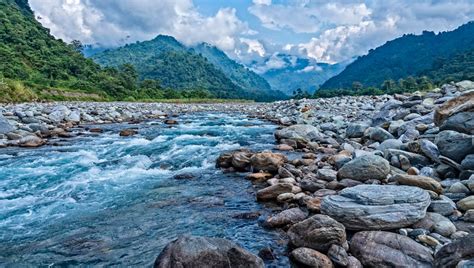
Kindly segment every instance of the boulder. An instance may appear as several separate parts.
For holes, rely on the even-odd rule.
[[[264,267],[263,260],[228,240],[219,238],[211,238],[192,236],[183,236],[167,245],[155,261],[154,267],[159,268],[190,267],[214,268],[215,267]]]
[[[5,134],[10,132],[14,130],[16,130],[0,112],[0,134]]]
[[[288,127],[284,128],[275,132],[275,136],[277,140],[287,139],[303,141],[306,142],[315,141],[321,138],[322,135],[316,127],[306,124],[298,124]]]
[[[470,111],[472,112],[466,112],[458,113],[450,117],[445,121],[443,123],[440,127],[440,130],[452,130],[469,134],[474,134],[474,111]]]
[[[469,210],[470,209],[474,209],[474,195],[471,195],[471,196],[464,198],[461,200],[457,202],[457,207],[462,210],[465,211]]]
[[[469,111],[472,111],[474,108],[474,91],[468,91],[468,92],[447,101],[443,104],[436,108],[434,115],[434,122],[437,126],[441,126],[448,118],[458,113]]]
[[[391,180],[396,181],[398,184],[403,185],[415,186],[423,189],[428,190],[435,192],[439,194],[443,192],[443,188],[439,182],[432,178],[423,176],[413,175],[397,174],[391,178]]]
[[[346,137],[349,138],[359,138],[363,136],[365,131],[369,126],[368,124],[360,123],[352,123],[350,124],[349,124],[346,130]]]
[[[243,171],[248,169],[250,165],[250,159],[252,155],[252,154],[246,151],[242,151],[238,152],[235,152],[232,156],[231,162],[231,166],[237,169],[238,170]]]
[[[364,231],[354,234],[350,243],[350,250],[353,255],[362,262],[363,265],[367,267],[433,267],[433,259],[431,250],[429,248],[425,247],[406,236],[394,233],[382,231]]]
[[[343,189],[338,195],[333,195],[324,197],[321,205],[321,213],[330,216],[343,224],[347,229],[354,230],[385,230],[406,227],[416,222],[425,216],[426,210],[430,203],[430,197],[427,192],[417,187],[389,185],[359,185],[357,186]]]
[[[275,199],[281,194],[283,193],[287,193],[292,192],[293,186],[292,184],[286,183],[278,183],[276,184],[275,184],[260,190],[257,193],[257,199],[263,201],[267,201]]]
[[[18,145],[21,147],[38,147],[43,145],[47,142],[46,141],[34,135],[29,135],[24,137],[19,140]]]
[[[363,155],[365,156],[358,157],[343,165],[341,169],[340,168],[337,174],[339,179],[351,179],[363,182],[367,180],[375,179],[376,180],[382,180],[386,178],[390,171],[390,165],[388,161],[383,158],[379,156],[373,155]]]
[[[323,252],[327,252],[332,244],[342,245],[346,240],[346,235],[344,226],[340,223],[328,216],[319,214],[311,217],[292,226],[287,233],[290,239],[290,244],[296,247],[305,247],[317,250]]]
[[[465,134],[450,130],[446,130],[439,133],[436,137],[435,142],[441,154],[459,163],[469,154],[474,154],[474,144],[472,135]]]
[[[125,129],[120,131],[119,135],[123,137],[133,136],[139,133],[136,130],[132,129]]]
[[[270,217],[266,220],[264,225],[267,227],[272,228],[279,228],[294,224],[298,222],[302,221],[307,217],[307,213],[303,212],[300,208],[292,208],[283,211],[277,214]]]
[[[324,268],[330,268],[334,267],[334,266],[330,259],[325,255],[320,252],[313,249],[302,247],[296,249],[292,251],[290,255],[291,257],[296,263],[304,265],[305,267]]]
[[[384,156],[386,159],[390,159],[395,156],[396,158],[404,157],[407,159],[412,166],[426,166],[430,164],[430,160],[426,157],[422,155],[415,153],[394,149],[388,149],[384,151]]]
[[[334,244],[332,244],[328,252],[328,257],[337,265],[345,267],[349,264],[349,257],[345,249],[341,246]]]
[[[394,136],[390,133],[384,129],[380,127],[374,127],[366,130],[366,137],[367,135],[370,139],[375,141],[382,142],[389,139],[394,139]]]
[[[283,154],[267,152],[261,152],[263,153],[258,153],[253,155],[250,159],[250,163],[253,170],[256,171],[263,171],[271,173],[277,173],[279,168],[284,165],[287,160],[286,156],[283,155]]]
[[[446,267],[459,267],[458,264],[464,260],[469,260],[474,258],[474,234],[469,235],[455,240],[453,242],[445,245],[438,250],[435,255],[435,267],[443,268]]]

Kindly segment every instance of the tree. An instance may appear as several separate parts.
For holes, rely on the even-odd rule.
[[[363,84],[357,81],[354,81],[352,84],[352,90],[356,92],[362,90],[363,88]]]
[[[84,46],[80,40],[73,40],[70,45],[76,52],[80,53],[84,50]]]

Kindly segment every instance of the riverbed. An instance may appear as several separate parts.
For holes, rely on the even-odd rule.
[[[242,219],[237,215],[250,212],[269,213],[268,209],[256,202],[253,185],[240,174],[227,174],[215,168],[215,160],[221,152],[246,147],[256,150],[272,149],[274,145],[273,133],[276,126],[261,120],[249,118],[241,114],[211,113],[196,113],[179,116],[179,125],[169,126],[158,120],[135,124],[100,125],[104,133],[83,135],[70,139],[57,141],[59,146],[46,146],[35,149],[22,149],[18,148],[0,149],[0,264],[51,265],[97,265],[150,266],[166,244],[181,235],[186,234],[227,238],[256,254],[263,248],[271,247],[280,257],[285,249],[280,232],[263,229],[256,218]],[[126,128],[137,128],[138,135],[131,137],[120,137],[118,132]],[[267,262],[267,266],[281,266],[289,263],[284,256],[279,259]]]

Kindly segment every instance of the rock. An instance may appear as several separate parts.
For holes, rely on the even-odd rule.
[[[456,204],[450,199],[445,196],[440,196],[440,199],[436,200],[432,200],[430,205],[428,209],[428,211],[433,212],[440,214],[444,216],[448,216],[452,214],[456,209]]]
[[[264,260],[275,260],[277,258],[274,253],[272,249],[268,247],[261,249],[258,254],[258,256]]]
[[[338,171],[337,175],[339,179],[351,179],[364,182],[371,179],[382,180],[386,178],[390,171],[390,165],[388,161],[383,158],[379,156],[373,155],[365,155],[354,159],[342,166],[342,168]]]
[[[18,145],[21,147],[39,147],[45,144],[46,142],[46,141],[34,135],[29,135],[24,137],[19,140]]]
[[[349,124],[346,130],[346,137],[349,138],[359,138],[363,136],[365,131],[369,126],[368,124],[358,123],[352,123],[350,124]]]
[[[277,183],[277,184],[267,187],[258,191],[257,194],[257,199],[263,201],[267,201],[275,199],[281,194],[284,193],[288,193],[292,192],[293,186],[292,184],[284,183]]]
[[[433,143],[430,141],[425,139],[421,139],[419,142],[420,150],[423,154],[433,161],[435,162],[439,162],[440,161],[439,158],[440,153],[437,146]]]
[[[395,156],[395,157],[400,158],[398,157],[403,156],[407,158],[412,166],[427,166],[431,164],[428,158],[422,155],[414,153],[401,150],[393,149],[386,149],[384,153],[385,159],[390,159]]]
[[[286,144],[280,144],[276,146],[275,149],[281,151],[292,151],[295,149],[291,146]]]
[[[121,131],[120,132],[120,136],[124,137],[133,136],[139,133],[136,130],[132,129],[125,129]]]
[[[48,118],[52,121],[56,123],[62,122],[70,112],[70,111],[66,106],[60,105],[61,106],[57,106],[48,116]]]
[[[331,261],[337,265],[345,267],[349,264],[349,257],[345,249],[339,245],[333,244],[330,248],[328,252],[328,256],[331,260]]]
[[[432,237],[428,235],[420,235],[416,238],[421,242],[425,244],[430,246],[435,247],[441,244],[439,241]]]
[[[443,188],[439,182],[432,178],[423,176],[411,175],[398,174],[394,176],[393,175],[392,180],[397,182],[398,184],[403,185],[415,186],[423,189],[428,190],[435,192],[439,194],[443,192]]]
[[[461,163],[461,168],[464,170],[474,170],[474,154],[469,154],[471,155],[467,155]]]
[[[346,240],[346,235],[344,225],[325,215],[315,215],[292,226],[287,233],[290,239],[291,246],[300,247],[306,247],[320,251],[327,252],[332,244],[342,245]]]
[[[277,173],[279,168],[287,161],[287,157],[282,154],[266,152],[261,152],[263,153],[258,153],[253,155],[250,159],[250,163],[254,171],[265,171],[271,173]]]
[[[383,152],[388,149],[399,149],[401,148],[403,144],[400,140],[394,139],[388,139],[384,141],[376,148],[380,151]]]
[[[315,141],[319,140],[322,136],[318,129],[315,127],[310,125],[304,124],[298,124],[300,125],[295,125],[278,130],[275,132],[275,136],[277,140],[288,139],[296,140],[300,140],[306,142]]]
[[[211,238],[191,236],[182,236],[166,246],[157,258],[153,267],[162,268],[187,267],[206,267],[210,268],[217,267],[264,267],[263,260],[240,247],[231,241],[219,238]]]
[[[330,169],[325,168],[323,169],[319,169],[317,172],[317,177],[322,180],[328,181],[332,181],[337,179],[337,171]]]
[[[307,213],[303,212],[300,208],[292,208],[283,211],[277,214],[270,217],[265,221],[264,226],[271,228],[279,228],[284,227],[288,225],[292,225],[298,222],[302,221],[307,217]]]
[[[314,213],[318,213],[320,212],[321,200],[322,202],[321,198],[317,197],[315,198],[309,198],[304,201],[304,203],[309,211],[316,212]]]
[[[435,253],[435,267],[456,267],[460,262],[464,260],[468,260],[474,258],[474,235],[470,235],[466,236],[453,241],[453,242],[445,245]]]
[[[65,120],[70,122],[79,123],[81,120],[81,115],[80,111],[76,110],[72,111],[65,117]]]
[[[216,163],[216,167],[221,168],[228,168],[232,167],[233,153],[223,153],[217,158]]]
[[[433,259],[431,250],[419,244],[410,238],[405,236],[394,233],[382,231],[363,231],[355,234],[350,243],[350,247],[351,253],[361,261],[364,266],[371,267],[432,267]]]
[[[438,147],[441,154],[459,163],[469,154],[474,154],[474,149],[473,136],[449,130],[446,130],[439,133],[436,138],[435,142]]]
[[[463,220],[467,222],[473,222],[474,224],[474,209],[471,209],[466,211],[463,217]]]
[[[441,126],[448,118],[458,113],[470,111],[474,108],[474,91],[470,91],[465,93],[446,102],[435,109],[434,118],[434,122],[437,126]]]
[[[352,256],[349,256],[348,259],[348,263],[347,267],[350,268],[363,268],[363,266],[361,262],[356,258]]]
[[[257,173],[252,173],[246,176],[246,178],[254,182],[262,182],[266,181],[271,178],[272,178],[272,174],[270,173],[264,172],[261,172]]]
[[[15,130],[15,129],[4,116],[3,116],[0,111],[0,134],[5,134]]]
[[[240,171],[247,171],[250,166],[251,161],[250,160],[252,154],[247,151],[239,151],[241,152],[237,152],[233,153],[231,160],[231,166],[235,168]]]
[[[321,205],[321,213],[330,216],[343,224],[347,229],[354,230],[383,230],[399,228],[409,226],[421,219],[425,216],[426,210],[430,203],[430,197],[428,193],[420,188],[408,186],[382,185],[361,185],[349,188],[344,188],[338,195],[325,196]]]
[[[452,236],[451,235],[456,232],[456,228],[454,224],[447,218],[443,216],[438,214],[439,216],[436,217],[436,220],[434,225],[433,226],[433,231],[446,237]]]
[[[283,203],[287,202],[291,202],[294,201],[296,195],[293,193],[284,193],[277,196],[277,202]]]
[[[325,188],[326,184],[325,182],[308,179],[304,179],[300,181],[300,187],[301,187],[303,191],[314,192],[318,190],[323,189]]]
[[[163,121],[165,122],[164,123],[168,125],[174,125],[178,124],[178,121],[176,120],[171,119],[167,119]]]
[[[455,182],[457,183],[452,184],[449,188],[447,192],[450,193],[460,193],[469,194],[470,192],[470,191],[464,184],[460,182]]]
[[[443,123],[440,127],[440,130],[452,130],[468,134],[474,134],[474,111],[470,111],[472,112],[464,112],[458,113],[450,117],[446,120]]]
[[[324,268],[330,268],[334,267],[334,266],[329,258],[325,255],[313,249],[302,247],[296,249],[291,252],[291,258],[296,262],[305,266],[305,267]]]
[[[462,210],[465,211],[469,210],[470,209],[474,209],[474,195],[467,197],[457,202],[457,207]]]
[[[382,142],[389,139],[394,139],[394,136],[390,133],[382,128],[378,127],[373,127],[375,128],[370,128],[366,130],[366,133],[368,137],[372,140],[380,142]]]

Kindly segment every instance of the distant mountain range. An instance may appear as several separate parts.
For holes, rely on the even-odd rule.
[[[273,89],[281,91],[290,96],[299,88],[304,91],[311,93],[318,89],[320,85],[330,78],[340,73],[349,62],[343,62],[336,64],[319,63],[314,60],[310,59],[299,58],[295,56],[283,54],[274,55],[283,63],[283,67],[270,69],[262,73],[261,76],[267,80]]]
[[[425,32],[421,35],[417,35],[409,34],[388,42],[380,47],[369,51],[367,55],[360,57],[348,66],[340,74],[333,77],[324,83],[321,88],[326,89],[351,88],[353,82],[359,82],[365,87],[380,87],[385,80],[396,80],[413,76],[417,76],[426,75],[435,81],[439,81],[453,79],[464,79],[473,78],[472,65],[472,51],[474,48],[474,22],[470,22],[452,31],[444,32],[437,34],[430,32]],[[453,65],[452,60],[456,61],[457,67]]]
[[[223,52],[217,48],[208,44],[201,44],[190,48],[183,45],[171,36],[160,35],[152,40],[130,44],[119,48],[106,50],[93,55],[91,58],[100,65],[116,67],[128,63],[134,65],[141,80],[148,79],[158,80],[163,87],[179,90],[190,89],[203,89],[208,90],[216,96],[222,98],[242,98],[260,100],[272,100],[281,99],[286,96],[281,92],[272,90],[267,81],[249,69],[231,59]]]

